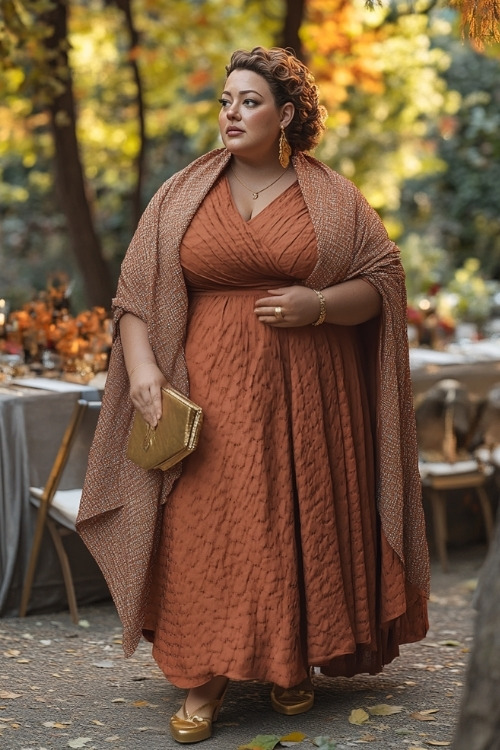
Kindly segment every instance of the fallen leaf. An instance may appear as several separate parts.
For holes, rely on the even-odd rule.
[[[318,748],[318,750],[336,750],[336,743],[331,738],[324,736],[321,736],[314,738],[313,742]]]
[[[43,726],[50,728],[63,729],[67,729],[68,727],[71,722],[62,723],[58,722],[48,721],[47,722],[43,722]]]
[[[400,706],[393,706],[386,704],[379,704],[368,708],[369,714],[377,716],[386,716],[402,712],[404,707]]]
[[[372,742],[377,740],[376,736],[372,734],[365,734],[360,737],[359,742],[362,743],[367,743]]]
[[[369,714],[363,709],[353,709],[348,719],[351,724],[360,725],[364,723],[369,720]]]
[[[433,746],[439,746],[441,747],[446,746],[450,746],[452,742],[446,741],[431,740],[427,740],[424,742],[428,745]]]
[[[90,623],[86,620],[79,620],[78,625],[83,628],[88,628],[90,627]]]
[[[17,649],[10,649],[4,652],[3,651],[3,656],[7,658],[13,658],[19,656],[21,653],[21,651]]]
[[[80,748],[85,747],[85,745],[92,741],[92,738],[86,737],[79,737],[77,738],[68,742],[68,747],[73,748]]]
[[[436,721],[435,717],[427,713],[423,712],[417,712],[419,711],[411,713],[411,718],[412,718],[419,721]]]
[[[239,747],[238,750],[273,750],[279,742],[280,738],[274,735],[259,735],[254,738],[247,744]]]
[[[280,738],[280,745],[284,747],[294,747],[301,742],[307,738],[307,736],[301,732],[292,732]]]
[[[21,695],[23,694],[18,694],[8,691],[4,690],[0,690],[0,699],[16,699],[23,696]]]
[[[116,698],[111,700],[112,703],[125,703],[125,699],[123,698]]]
[[[112,668],[116,665],[115,664],[112,660],[104,660],[92,663],[92,666],[99,668]]]
[[[306,736],[305,734],[301,732],[296,731],[288,734],[287,735],[280,738],[280,742],[286,741],[291,742],[302,742],[305,738],[306,740]]]
[[[98,720],[93,720],[90,722],[98,726],[104,726],[106,725],[102,722]]]
[[[117,735],[113,735],[113,736],[108,737],[103,741],[110,742],[114,742],[120,739],[121,738]]]
[[[461,647],[463,644],[456,640],[448,639],[447,640],[439,641],[439,645],[443,646],[452,647]]]

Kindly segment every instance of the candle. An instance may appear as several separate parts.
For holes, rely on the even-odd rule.
[[[5,332],[5,328],[7,316],[7,304],[5,299],[0,299],[0,335],[3,335]]]

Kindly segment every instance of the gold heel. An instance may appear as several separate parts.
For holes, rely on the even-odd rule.
[[[302,683],[300,685],[287,689],[278,688],[275,684],[272,688],[270,697],[272,706],[275,711],[281,714],[288,715],[297,715],[309,711],[314,705],[314,688],[309,683],[307,686]]]
[[[181,711],[170,718],[170,729],[173,739],[178,742],[186,744],[199,742],[211,737],[212,733],[212,725],[217,720],[228,686],[228,681],[225,686],[220,698],[208,702],[201,706],[193,713],[189,713],[186,709],[186,701],[184,701]],[[178,714],[182,712],[182,717]]]

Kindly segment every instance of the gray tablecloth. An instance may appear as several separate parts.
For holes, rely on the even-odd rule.
[[[0,388],[0,615],[17,615],[24,577],[27,566],[37,513],[29,502],[29,485],[44,486],[75,402],[80,397],[90,400],[100,399],[101,394],[93,388],[69,383],[60,384],[38,380],[35,387],[27,387],[26,383],[14,385],[10,393]],[[48,533],[43,542],[28,612],[57,610],[66,607],[66,598],[60,566]],[[67,537],[66,547],[72,568],[78,601],[81,605],[110,597],[106,585],[98,568],[78,536],[73,533]],[[79,482],[85,470],[86,457],[82,456],[79,468]],[[75,477],[65,476],[66,487],[74,486]]]

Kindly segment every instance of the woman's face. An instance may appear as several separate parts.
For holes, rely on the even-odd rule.
[[[268,156],[276,157],[281,124],[286,126],[293,116],[293,105],[288,103],[278,108],[267,82],[264,78],[255,72],[237,68],[228,76],[221,98],[221,110],[219,116],[220,133],[224,144],[230,152],[245,159],[261,159]]]

